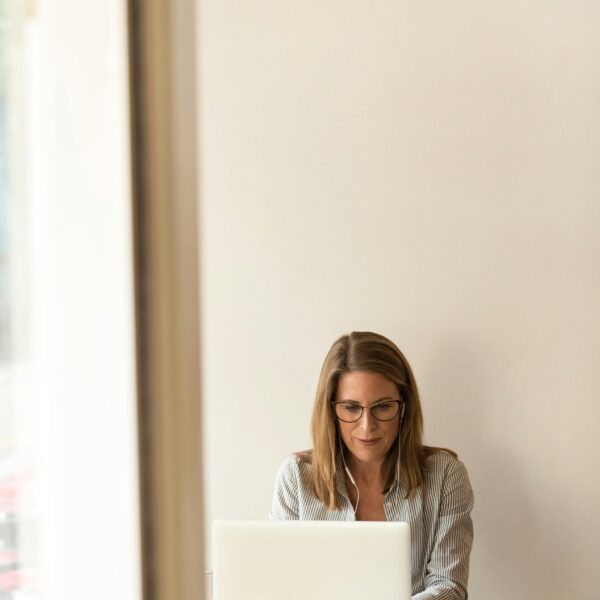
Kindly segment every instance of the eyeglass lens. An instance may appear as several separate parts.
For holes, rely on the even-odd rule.
[[[337,402],[335,405],[335,412],[337,417],[346,422],[354,422],[359,420],[362,416],[365,407],[353,402]],[[375,419],[383,421],[391,420],[397,416],[399,412],[400,402],[396,401],[391,401],[387,402],[381,402],[371,405],[370,409],[371,413]]]

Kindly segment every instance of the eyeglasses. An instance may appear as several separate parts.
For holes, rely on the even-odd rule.
[[[358,403],[346,401],[336,401],[332,403],[336,417],[340,420],[348,423],[357,422],[362,418],[365,408],[368,408],[375,419],[381,421],[389,421],[398,416],[403,400],[385,400],[373,404],[368,407],[364,407]]]

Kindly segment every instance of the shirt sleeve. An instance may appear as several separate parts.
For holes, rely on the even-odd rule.
[[[440,502],[440,507],[433,548],[427,566],[425,581],[426,589],[412,597],[412,600],[467,600],[468,596],[467,587],[469,567],[469,560],[473,539],[473,526],[470,514],[474,503],[473,493],[466,468],[460,461],[453,461],[447,471],[443,485]]]
[[[299,467],[296,457],[288,457],[279,469],[277,474],[271,509],[268,517],[272,520],[299,520],[299,502],[298,498],[299,488]]]

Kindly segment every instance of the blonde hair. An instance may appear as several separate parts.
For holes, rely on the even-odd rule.
[[[312,415],[311,429],[313,444],[312,450],[298,454],[301,458],[310,464],[309,486],[312,494],[327,506],[329,510],[340,510],[340,502],[336,487],[339,463],[338,457],[343,450],[338,442],[337,421],[333,411],[332,402],[336,396],[339,379],[342,374],[354,371],[378,372],[396,385],[406,407],[399,436],[390,449],[383,464],[384,492],[390,489],[395,479],[397,464],[399,468],[399,475],[406,485],[406,497],[410,496],[423,484],[425,463],[428,456],[443,449],[423,446],[423,417],[416,382],[408,361],[393,342],[381,335],[370,332],[353,332],[337,339],[327,354],[321,370]]]

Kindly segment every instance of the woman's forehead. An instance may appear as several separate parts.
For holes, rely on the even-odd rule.
[[[371,402],[386,398],[398,398],[399,394],[396,385],[384,376],[376,372],[358,371],[351,371],[340,376],[337,389],[337,398],[340,400],[350,400]]]

